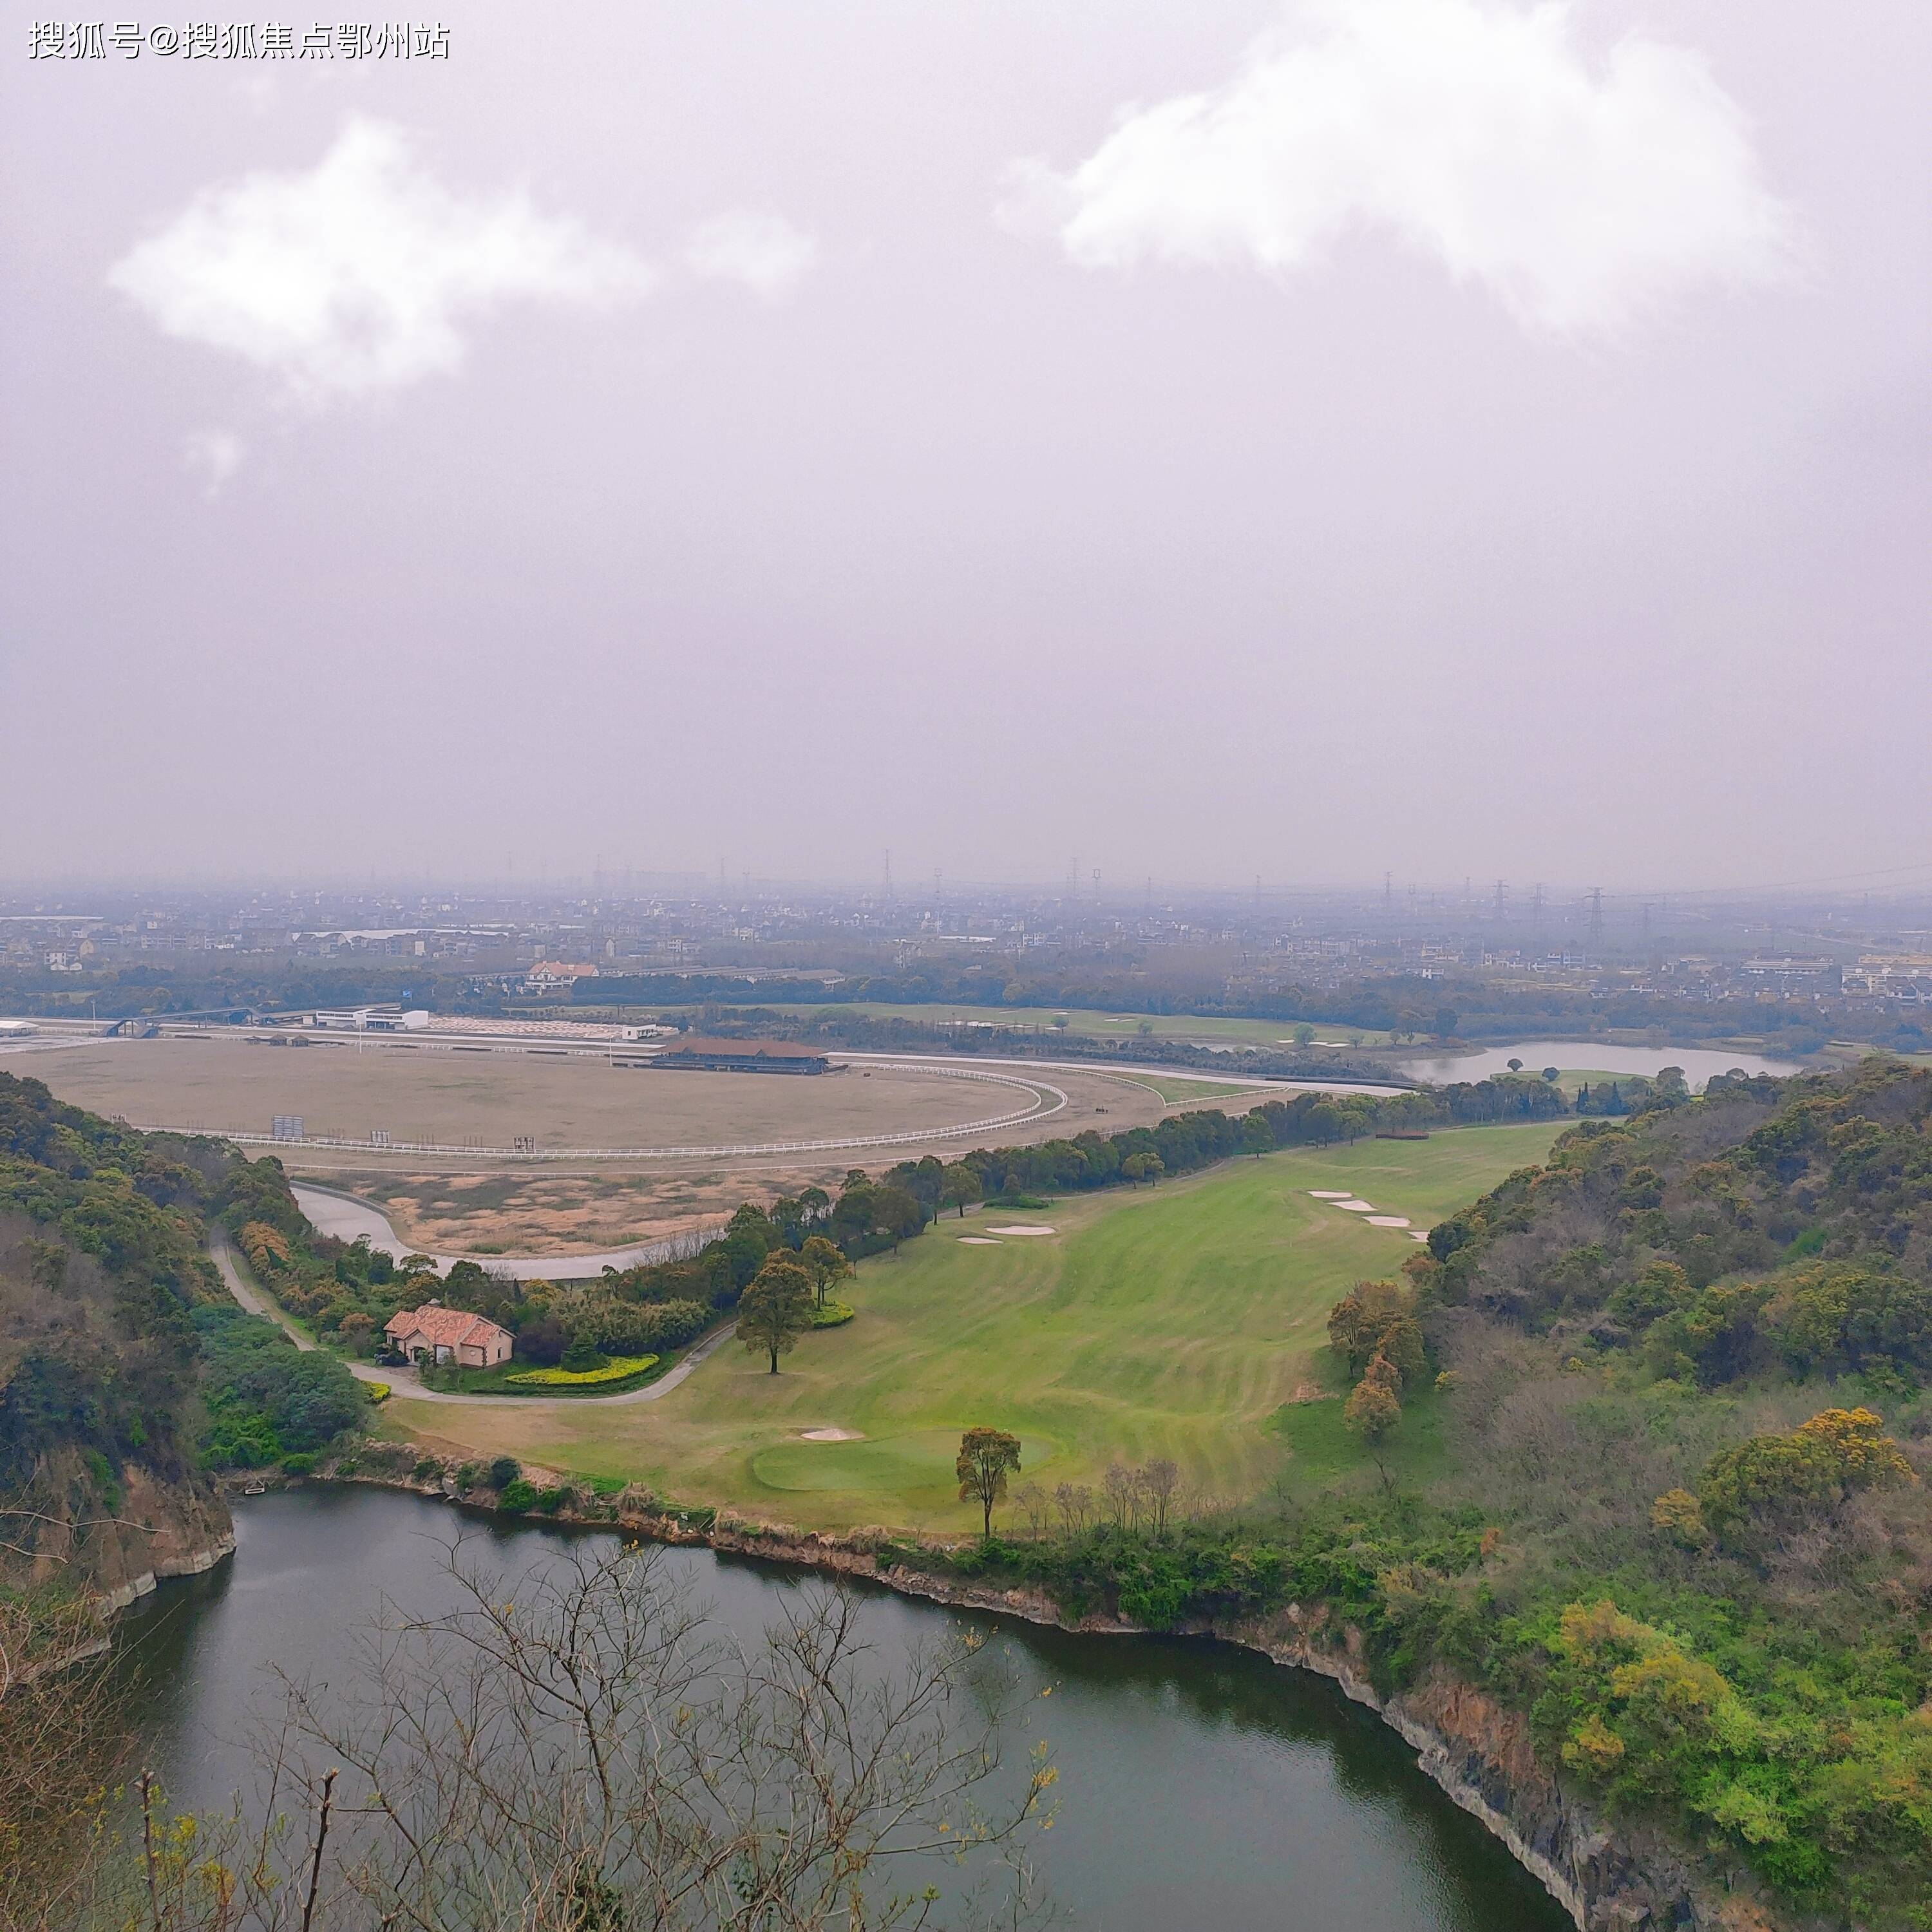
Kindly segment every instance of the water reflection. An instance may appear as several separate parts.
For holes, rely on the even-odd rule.
[[[1756,1054],[1707,1049],[1618,1046],[1598,1042],[1541,1040],[1496,1047],[1461,1056],[1438,1055],[1402,1061],[1400,1070],[1408,1076],[1436,1084],[1476,1081],[1507,1072],[1510,1059],[1520,1060],[1524,1070],[1534,1073],[1552,1066],[1563,1070],[1593,1070],[1623,1076],[1654,1077],[1664,1066],[1678,1066],[1693,1089],[1701,1089],[1712,1075],[1740,1070],[1753,1075],[1789,1076],[1801,1070],[1796,1064],[1768,1060]]]
[[[1062,1773],[1059,1817],[1039,1853],[1045,1888],[1073,1923],[1120,1932],[1163,1932],[1195,1924],[1234,1932],[1559,1932],[1568,1919],[1479,1827],[1422,1778],[1400,1738],[1325,1682],[1224,1646],[1181,1640],[1082,1637],[1004,1619],[976,1617],[1020,1694],[1025,1729],[1049,1740]],[[326,1683],[353,1669],[354,1634],[386,1598],[406,1610],[430,1613],[454,1602],[442,1549],[460,1529],[476,1559],[517,1571],[555,1555],[562,1532],[464,1516],[424,1500],[378,1491],[316,1490],[251,1499],[238,1510],[238,1555],[219,1572],[170,1586],[129,1618],[121,1658],[150,1758],[184,1805],[219,1804],[247,1775],[244,1736],[250,1710],[273,1703],[273,1664]],[[794,1571],[676,1549],[662,1556],[736,1633],[753,1636],[772,1620],[785,1594],[817,1584]],[[956,1615],[870,1586],[872,1641],[881,1670],[890,1670]]]

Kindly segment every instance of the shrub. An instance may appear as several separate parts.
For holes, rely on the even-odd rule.
[[[501,1456],[494,1460],[488,1467],[488,1486],[500,1492],[521,1477],[521,1466],[513,1456]]]
[[[579,1339],[572,1340],[562,1353],[560,1366],[564,1371],[574,1375],[586,1374],[605,1366],[608,1359],[589,1339]]]
[[[425,1456],[417,1461],[412,1469],[412,1478],[420,1482],[440,1478],[442,1473],[442,1466],[439,1459]]]
[[[488,1473],[484,1464],[472,1461],[461,1465],[455,1472],[454,1480],[459,1494],[464,1494],[480,1486],[484,1480]]]
[[[564,1366],[529,1370],[510,1376],[507,1385],[518,1388],[576,1388],[608,1385],[634,1378],[656,1366],[660,1358],[654,1354],[607,1362],[603,1366],[580,1372]]]
[[[391,1384],[379,1382],[366,1382],[362,1384],[368,1399],[372,1405],[379,1405],[389,1399],[392,1393]]]
[[[291,1452],[281,1457],[280,1467],[284,1472],[292,1476],[304,1476],[312,1472],[316,1466],[317,1457],[312,1452]]]
[[[854,1318],[856,1310],[850,1304],[832,1300],[816,1309],[812,1318],[814,1328],[827,1328],[844,1324]]]
[[[519,1476],[502,1486],[499,1498],[499,1508],[505,1511],[518,1513],[527,1510],[538,1502],[539,1492],[533,1484]]]

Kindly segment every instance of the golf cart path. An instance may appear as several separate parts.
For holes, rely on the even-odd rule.
[[[346,1360],[344,1364],[358,1381],[389,1387],[394,1400],[464,1406],[546,1409],[634,1404],[659,1400],[679,1385],[735,1333],[726,1326],[705,1340],[660,1378],[642,1388],[608,1396],[541,1396],[464,1393],[424,1388],[414,1368],[382,1369]],[[301,1352],[314,1352],[316,1345],[249,1280],[238,1264],[234,1248],[221,1231],[212,1232],[208,1251],[224,1282],[238,1305],[250,1314],[278,1322]]]

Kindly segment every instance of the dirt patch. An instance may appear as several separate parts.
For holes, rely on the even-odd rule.
[[[801,1431],[801,1439],[816,1442],[840,1442],[866,1439],[862,1432],[846,1430],[835,1426]]]

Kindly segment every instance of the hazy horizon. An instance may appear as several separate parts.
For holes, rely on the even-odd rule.
[[[620,871],[795,884],[898,882],[1102,880],[1102,892],[1453,882],[1703,891],[1924,883],[1928,480],[1930,20],[1889,0],[1846,22],[1795,7],[1420,0],[914,10],[588,4],[560,26],[476,0],[439,59],[31,58],[25,23],[1,73],[5,494],[0,500],[0,882],[503,881]]]

